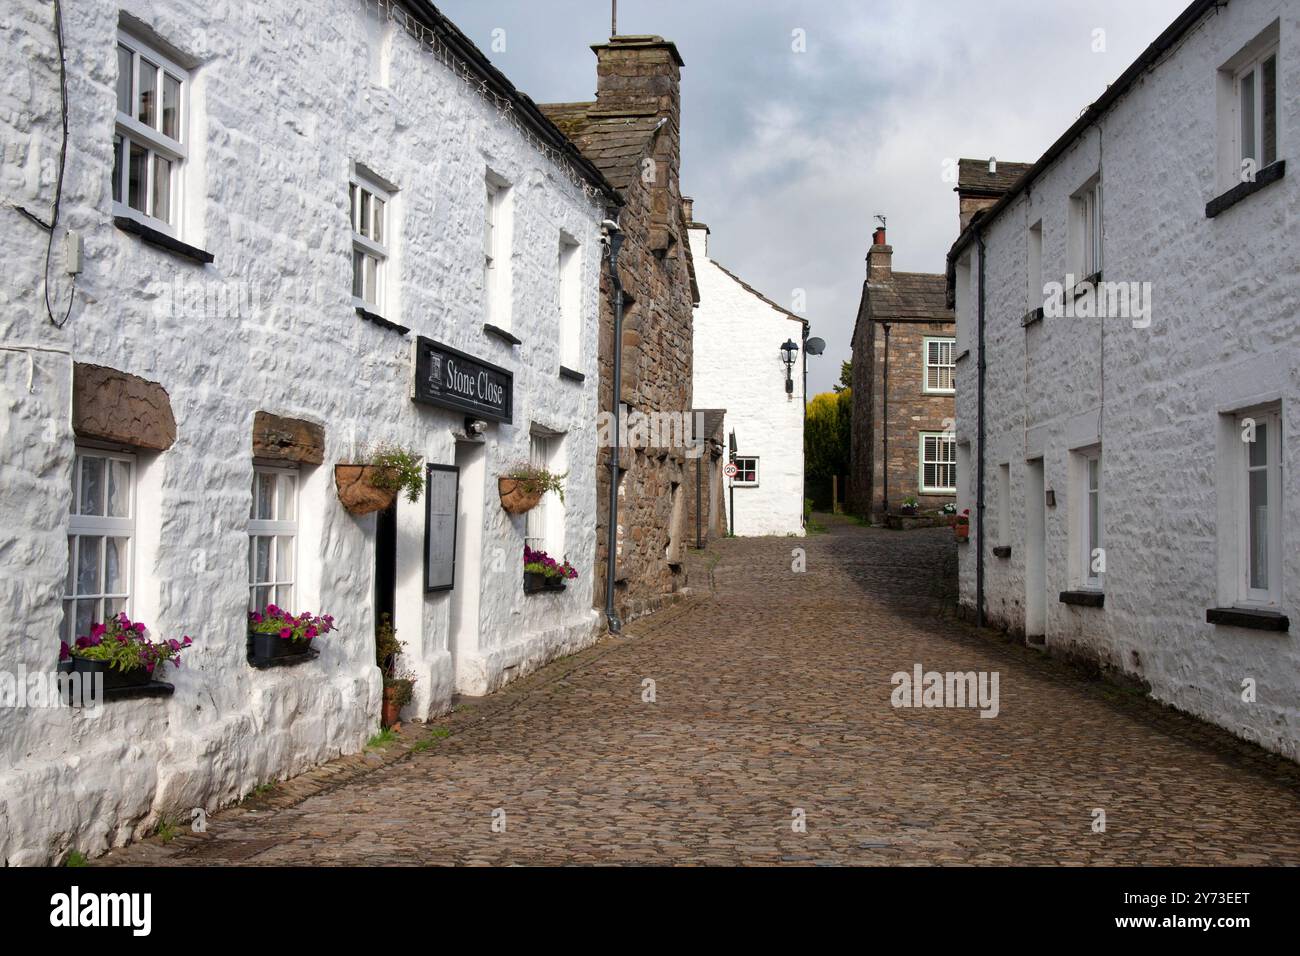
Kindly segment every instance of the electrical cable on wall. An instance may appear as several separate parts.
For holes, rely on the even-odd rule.
[[[53,0],[54,21],[59,57],[59,72],[62,134],[55,193],[48,235],[44,271],[44,299],[49,320],[57,328],[63,328],[69,318],[75,298],[76,276],[73,274],[68,306],[61,319],[56,319],[53,306],[50,299],[49,282],[50,263],[55,233],[59,217],[69,134],[66,65],[60,0]],[[25,213],[32,219],[31,213]]]

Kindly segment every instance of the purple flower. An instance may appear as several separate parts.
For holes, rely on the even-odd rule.
[[[279,637],[283,639],[288,639],[292,637],[292,630],[287,627],[280,630]]]
[[[60,661],[68,660],[71,656],[69,645],[65,641],[61,641],[60,646]]]

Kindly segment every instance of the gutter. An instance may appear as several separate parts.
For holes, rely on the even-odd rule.
[[[460,30],[428,0],[401,0],[402,6],[409,8],[416,20],[427,27],[495,93],[509,100],[521,122],[550,146],[563,152],[583,177],[599,189],[612,206],[623,207],[624,199],[603,174],[554,123],[545,116],[530,97],[518,90]]]
[[[955,263],[961,252],[977,238],[982,225],[995,219],[1021,194],[1094,123],[1150,68],[1211,10],[1226,5],[1227,0],[1194,0],[1121,75],[1048,149],[992,207],[977,214],[961,233],[948,253],[947,280],[947,299],[950,307],[955,303]]]

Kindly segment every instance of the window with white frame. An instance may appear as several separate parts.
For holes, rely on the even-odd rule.
[[[349,195],[353,250],[352,279],[352,293],[354,304],[369,311],[383,314],[387,280],[386,269],[389,258],[389,219],[392,196],[391,190],[359,169],[354,172],[349,184]]]
[[[555,492],[547,492],[536,507],[527,512],[525,522],[525,544],[532,549],[545,551],[558,561],[562,560],[565,543],[565,504]],[[566,470],[564,435],[546,431],[534,431],[530,436],[530,462],[540,468],[544,468],[553,474],[564,474]]]
[[[757,486],[759,482],[759,456],[736,456],[732,459],[738,470],[732,483],[737,486]]]
[[[1082,588],[1098,590],[1103,589],[1105,568],[1102,480],[1102,454],[1099,446],[1074,452],[1076,517],[1075,528],[1078,573],[1077,580]]]
[[[1256,169],[1262,168],[1277,160],[1277,47],[1274,45],[1237,70],[1234,76],[1234,96],[1237,112],[1237,133],[1238,157],[1244,164],[1248,162]]]
[[[507,209],[508,183],[493,174],[488,174],[485,180],[484,269],[485,321],[505,330],[509,325],[509,310],[507,301],[509,292],[509,227]]]
[[[920,492],[930,494],[956,494],[956,443],[954,435],[950,432],[921,432],[920,437]]]
[[[923,391],[927,393],[950,394],[955,393],[955,350],[956,340],[952,338],[934,338],[928,337],[924,339],[925,361]]]
[[[579,370],[581,359],[580,341],[581,331],[581,248],[577,241],[562,232],[560,239],[558,269],[559,275],[560,323],[560,364],[574,371]]]
[[[68,527],[68,566],[64,591],[64,615],[62,639],[71,645],[78,636],[89,635],[91,626],[124,611],[130,613],[134,559],[136,458],[128,454],[78,447],[76,451],[72,479],[72,499]]]
[[[256,464],[254,468],[249,523],[249,608],[259,612],[271,603],[292,611],[295,598],[296,545],[298,533],[297,507],[299,476],[297,469]]]
[[[189,75],[185,69],[129,33],[119,31],[117,46],[117,105],[114,136],[114,159],[112,193],[115,214],[132,217],[173,236],[179,233],[183,169],[187,154],[186,122]]]
[[[1266,410],[1237,416],[1237,432],[1241,437],[1237,474],[1239,483],[1236,495],[1238,509],[1239,599],[1243,604],[1277,606],[1281,599],[1281,523],[1281,415],[1275,410]]]
[[[1073,259],[1076,282],[1091,277],[1103,269],[1103,196],[1101,179],[1097,177],[1071,198],[1074,251]]]

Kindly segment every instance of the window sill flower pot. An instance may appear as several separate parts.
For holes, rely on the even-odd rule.
[[[310,640],[300,641],[282,638],[277,634],[249,632],[248,637],[248,655],[249,663],[256,667],[284,666],[315,658],[320,655],[312,649]]]
[[[349,513],[359,516],[386,509],[396,500],[397,490],[390,491],[375,486],[374,480],[382,470],[369,465],[339,464],[335,466],[335,479],[338,496],[340,501]]]
[[[93,675],[100,672],[103,676],[103,690],[132,689],[146,687],[152,682],[152,673],[142,666],[126,670],[111,667],[108,661],[88,659],[74,656],[72,660],[72,671],[79,673]]]
[[[402,705],[399,700],[400,689],[395,687],[384,687],[381,722],[384,728],[390,728],[399,722]]]
[[[566,589],[566,584],[563,578],[556,577],[547,577],[545,581],[545,589],[552,591],[562,591]]]
[[[503,509],[509,514],[523,514],[537,506],[541,502],[542,494],[541,490],[527,491],[519,480],[507,477],[498,477],[498,490]]]

